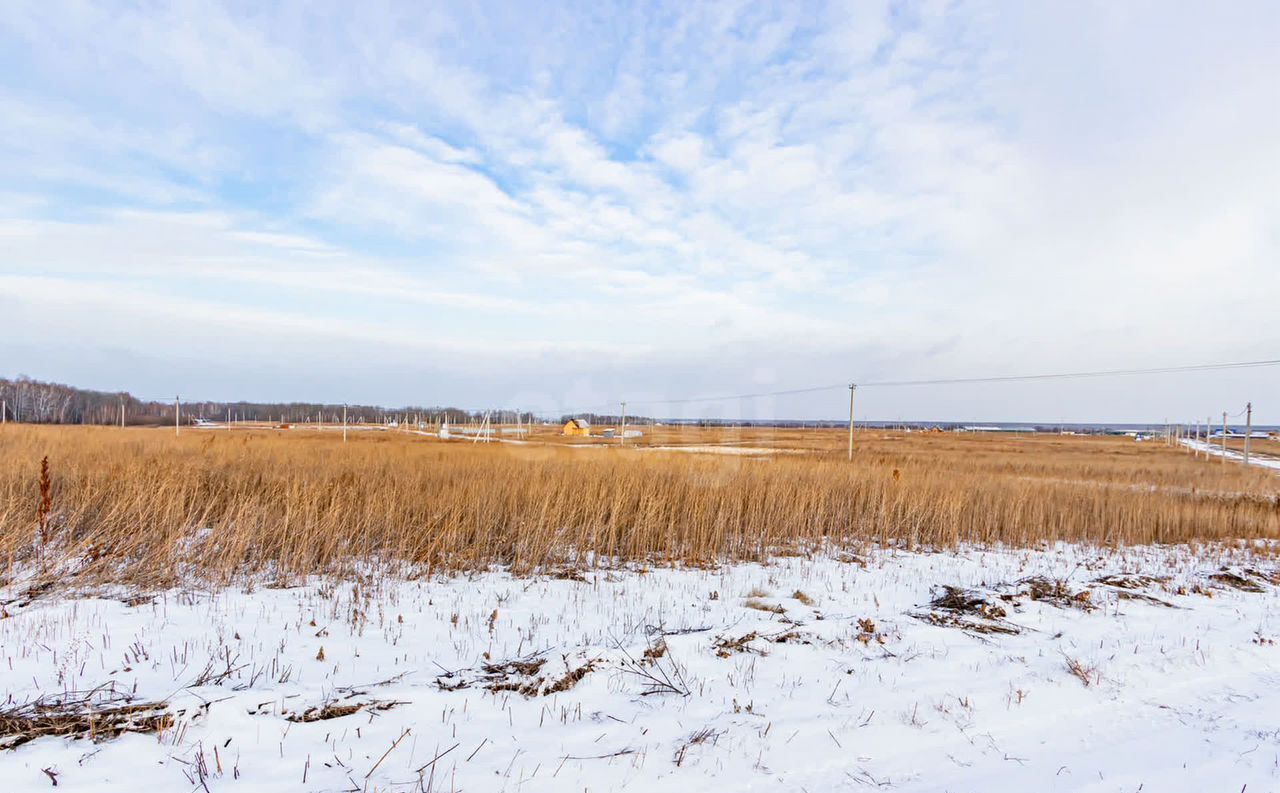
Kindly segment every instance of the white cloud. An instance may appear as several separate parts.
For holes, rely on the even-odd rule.
[[[442,333],[502,358],[557,346],[652,354],[646,379],[681,390],[687,361],[734,360],[742,373],[781,348],[816,369],[785,374],[818,381],[817,371],[956,374],[1238,358],[1280,343],[1273,329],[1258,325],[1279,285],[1280,111],[1271,77],[1280,70],[1274,8],[1017,7],[940,2],[904,7],[862,3],[772,9],[749,3],[666,9],[601,9],[612,26],[568,10],[494,7],[454,16],[441,9],[261,9],[246,15],[206,2],[165,9],[28,3],[0,25],[0,45],[24,54],[31,80],[0,85],[0,172],[14,188],[0,203],[0,276],[135,279],[142,292],[195,299],[188,282],[233,284],[201,318],[311,334],[327,316],[334,333],[356,341],[365,322],[398,338]],[[49,289],[23,288],[25,305],[51,300]],[[283,297],[270,293],[297,279],[311,282]],[[308,318],[271,326],[274,315]]]

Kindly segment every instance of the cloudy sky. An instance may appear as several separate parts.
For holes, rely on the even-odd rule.
[[[152,396],[512,406],[559,412],[629,401],[650,414],[840,417],[847,397],[840,391],[703,404],[650,404],[683,397],[772,391],[859,380],[966,377],[1280,358],[1280,10],[1273,2],[923,3],[456,3],[82,3],[15,0],[0,20],[0,372]],[[865,390],[862,413],[877,419],[1188,420],[1257,402],[1259,420],[1280,421],[1280,368],[1236,372],[1007,385]]]

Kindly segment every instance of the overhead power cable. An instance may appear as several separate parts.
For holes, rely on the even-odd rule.
[[[1086,371],[1042,374],[911,380],[853,382],[858,388],[904,387],[1055,380],[1160,374],[1266,367],[1280,365],[1280,358],[1256,361],[1203,364],[1185,366]],[[835,384],[767,392],[748,393],[732,395],[694,397],[632,402],[628,404],[644,406],[733,401],[739,400],[831,391],[849,388],[850,383]]]
[[[1280,359],[1269,360],[1195,365],[1185,366],[1075,372],[1047,374],[984,377],[924,380],[878,381],[856,384],[859,388],[872,387],[889,387],[1002,382],[1090,378],[1219,370],[1262,367],[1280,365]]]
[[[857,381],[773,391],[714,396],[703,396],[654,400],[628,401],[631,406],[655,406],[698,403],[709,403],[795,395],[840,390],[856,385],[859,389],[872,388],[907,387],[1038,381],[1164,374],[1267,367],[1280,365],[1279,359],[1204,364],[1181,366],[1083,371],[1042,374],[909,380]],[[574,412],[592,412],[614,409],[616,403],[581,409]],[[172,398],[150,399],[134,397],[140,401],[167,402]]]

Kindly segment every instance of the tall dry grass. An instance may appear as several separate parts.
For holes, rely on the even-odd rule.
[[[286,577],[335,570],[370,560],[405,561],[453,571],[503,563],[518,571],[575,559],[709,562],[756,558],[827,544],[843,546],[875,541],[944,548],[967,542],[1030,546],[1060,540],[1105,544],[1167,543],[1280,537],[1280,479],[1267,472],[1202,460],[1160,445],[1113,439],[859,433],[857,459],[845,461],[842,434],[834,431],[687,431],[685,442],[771,445],[809,450],[760,458],[668,453],[634,448],[565,449],[548,435],[541,445],[446,443],[403,434],[363,432],[344,444],[336,433],[187,431],[180,439],[163,430],[8,425],[0,433],[0,561],[10,573],[39,565],[50,576],[163,585],[192,575],[220,581],[244,574]],[[41,459],[48,457],[48,502],[42,522]]]
[[[1280,458],[1280,440],[1271,438],[1251,438],[1249,444],[1251,453],[1270,458]],[[1238,452],[1243,452],[1245,444],[1243,439],[1230,438],[1227,443],[1228,449]],[[1211,441],[1215,447],[1220,447],[1221,439],[1214,439]]]

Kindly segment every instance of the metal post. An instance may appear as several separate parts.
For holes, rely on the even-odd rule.
[[[850,392],[849,411],[848,442],[848,460],[852,460],[853,456],[854,440],[854,406],[856,390],[856,384],[850,384],[849,387]]]
[[[1252,406],[1250,401],[1246,407],[1246,428],[1243,453],[1243,464],[1248,465],[1250,458],[1250,444],[1252,421]]]

